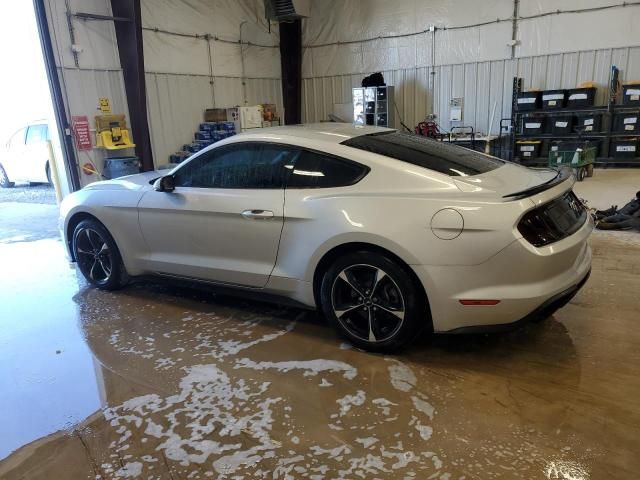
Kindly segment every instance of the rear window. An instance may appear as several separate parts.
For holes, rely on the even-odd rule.
[[[369,171],[367,167],[353,162],[324,155],[317,152],[302,150],[299,157],[296,159],[287,183],[287,188],[326,188],[347,186],[355,184],[365,176]]]
[[[379,134],[363,135],[346,140],[341,144],[382,155],[452,176],[471,176],[488,172],[498,168],[506,163],[501,160],[463,147],[447,144],[416,135],[398,132],[387,132]]]

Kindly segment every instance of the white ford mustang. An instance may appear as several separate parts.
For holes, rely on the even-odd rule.
[[[591,252],[587,241],[593,225],[590,217],[572,191],[574,177],[565,171],[529,169],[476,152],[388,129],[330,123],[314,125],[271,128],[232,137],[202,150],[171,171],[146,173],[94,183],[66,197],[61,206],[61,229],[71,257],[90,283],[105,290],[123,287],[130,277],[150,274],[284,296],[306,306],[317,307],[352,343],[370,350],[393,350],[406,344],[424,329],[440,332],[464,332],[502,329],[524,321],[543,319],[568,302],[586,281],[591,268]]]

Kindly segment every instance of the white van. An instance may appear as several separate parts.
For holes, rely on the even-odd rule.
[[[20,129],[11,136],[6,145],[6,149],[0,156],[0,187],[7,188],[13,186],[16,181],[28,182],[51,183],[51,176],[47,143],[49,139],[49,130],[46,121],[33,123]]]

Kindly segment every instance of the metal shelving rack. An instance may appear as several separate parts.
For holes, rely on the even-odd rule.
[[[522,90],[522,79],[515,77],[513,84],[512,117],[511,121],[512,129],[512,140],[511,145],[512,159],[518,159],[516,147],[517,140],[594,140],[600,142],[599,148],[600,152],[596,160],[597,166],[633,166],[640,167],[640,157],[626,159],[614,158],[611,154],[611,140],[617,138],[640,138],[640,133],[623,133],[614,131],[614,116],[618,113],[637,113],[640,118],[640,106],[616,105],[614,92],[617,87],[617,70],[612,75],[612,80],[609,85],[608,100],[608,105],[573,109],[566,108],[550,110],[539,109],[530,111],[519,111],[517,107],[517,96]],[[540,134],[522,134],[523,124],[527,118],[544,116],[546,120],[555,117],[571,115],[597,114],[601,115],[600,132],[578,132],[563,134],[544,133]],[[522,163],[528,166],[547,166],[548,158],[539,156]]]
[[[355,124],[362,125],[372,125],[393,128],[395,124],[394,103],[394,86],[381,86],[379,87],[356,87],[352,89],[353,120]]]

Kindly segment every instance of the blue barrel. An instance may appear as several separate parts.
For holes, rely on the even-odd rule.
[[[200,123],[200,130],[203,131],[212,131],[216,129],[217,127],[217,122],[202,122],[204,123]]]
[[[195,133],[194,138],[198,141],[211,140],[212,136],[210,131],[200,131]]]

